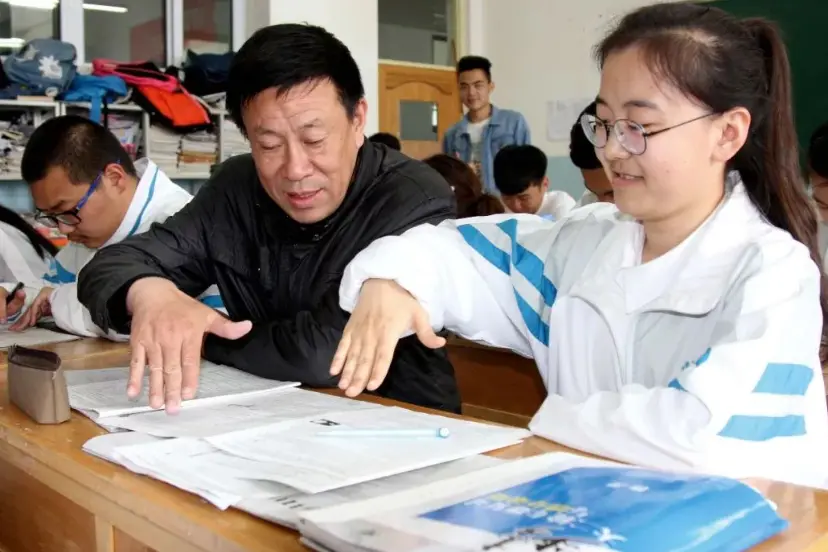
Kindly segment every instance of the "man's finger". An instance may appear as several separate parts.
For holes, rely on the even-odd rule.
[[[146,363],[146,353],[143,346],[137,343],[132,346],[129,380],[127,390],[128,397],[135,398],[140,395]]]
[[[163,344],[161,350],[163,357],[163,368],[164,400],[165,407],[168,414],[175,414],[179,412],[181,400],[182,370],[181,364],[183,341],[179,339],[171,338],[169,343]]]
[[[150,406],[155,409],[159,409],[164,406],[164,376],[163,372],[164,366],[164,361],[162,351],[160,346],[156,344],[151,344],[146,347],[147,358],[147,362],[149,369],[149,398]]]
[[[198,385],[198,380],[200,371],[201,353],[201,348],[203,340],[203,335],[194,334],[186,339],[182,347],[181,365],[182,373],[182,389],[181,396],[183,400],[189,400],[195,397]]]
[[[251,331],[253,322],[247,321],[234,322],[222,316],[217,316],[210,324],[207,329],[208,332],[223,338],[232,340],[239,339]]]
[[[335,376],[341,373],[350,347],[351,338],[349,329],[346,327],[345,331],[339,343],[331,364],[330,371],[330,376]]]

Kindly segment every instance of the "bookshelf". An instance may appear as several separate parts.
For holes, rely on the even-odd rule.
[[[17,111],[31,113],[34,127],[38,126],[48,118],[70,113],[87,114],[90,108],[89,102],[67,102],[44,99],[27,98],[14,100],[0,100],[0,111]],[[141,130],[141,140],[138,148],[139,156],[153,159],[153,150],[150,130],[153,126],[149,114],[142,110],[140,106],[132,103],[111,103],[107,107],[110,114],[135,115]],[[216,141],[216,162],[220,163],[230,156],[227,150],[228,140],[238,147],[240,136],[229,119],[226,110],[222,108],[208,108],[215,127]],[[172,181],[194,181],[207,180],[210,176],[210,169],[198,172],[188,171],[179,172],[165,168],[164,170]],[[19,172],[0,171],[0,181],[21,181]],[[227,134],[232,132],[234,136],[228,139]]]

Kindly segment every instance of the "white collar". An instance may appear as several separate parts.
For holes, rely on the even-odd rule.
[[[680,256],[667,270],[672,276],[663,293],[642,305],[628,304],[627,311],[669,311],[692,315],[702,315],[711,312],[721,300],[734,273],[744,261],[743,253],[747,245],[755,240],[756,224],[768,224],[749,198],[743,184],[739,181],[732,188],[719,206],[700,227],[675,249],[665,254]],[[631,249],[642,247],[643,231],[639,223],[627,220],[625,216],[619,213],[619,221],[600,243],[584,272],[589,275],[573,286],[572,294],[593,302],[619,287],[618,275],[628,266]]]
[[[127,212],[117,230],[101,247],[120,242],[135,233],[140,226],[147,209],[155,193],[155,189],[161,182],[161,171],[151,160],[144,158],[133,163],[139,178],[134,195]]]

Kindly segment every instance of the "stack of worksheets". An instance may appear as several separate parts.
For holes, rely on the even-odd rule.
[[[198,398],[184,402],[180,413],[174,416],[147,409],[145,397],[134,402],[125,398],[127,368],[68,373],[71,405],[113,431],[129,431],[93,438],[83,448],[88,452],[200,496],[222,509],[232,506],[278,523],[293,527],[300,512],[395,491],[492,466],[499,461],[479,454],[518,443],[530,434],[526,430],[489,425],[364,402],[295,388],[295,384],[262,379],[227,367],[203,363]]]

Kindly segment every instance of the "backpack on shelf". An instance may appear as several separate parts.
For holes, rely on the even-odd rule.
[[[90,102],[89,119],[107,126],[108,120],[108,105],[128,95],[128,87],[122,78],[113,75],[107,76],[98,76],[77,74],[68,89],[61,95],[61,99],[68,102]]]
[[[10,81],[26,87],[28,94],[49,96],[53,98],[57,96],[68,88],[76,73],[76,50],[73,44],[54,39],[43,39],[32,40],[24,44],[18,52],[7,57],[3,63],[4,71]]]
[[[177,132],[186,133],[202,130],[211,130],[213,126],[209,111],[197,98],[185,90],[178,79],[161,71],[153,62],[122,63],[105,59],[94,59],[93,63],[93,74],[97,76],[118,76],[134,89],[132,100],[148,112],[152,121]]]
[[[226,92],[229,77],[230,67],[234,55],[232,51],[224,54],[215,54],[209,53],[197,54],[188,49],[185,60],[182,65],[184,76],[183,82],[187,89],[194,94],[201,97],[219,93]]]

